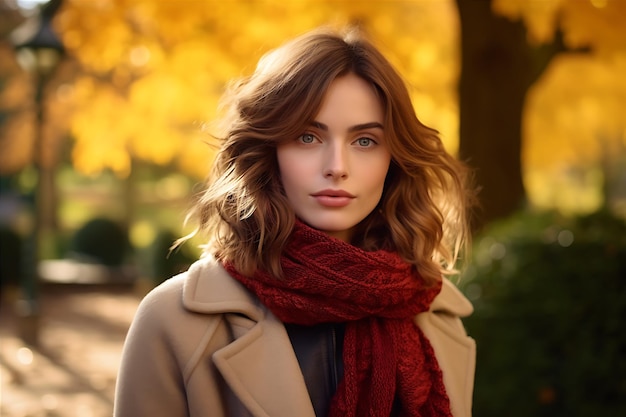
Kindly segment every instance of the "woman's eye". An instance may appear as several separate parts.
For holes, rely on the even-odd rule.
[[[375,143],[375,141],[373,139],[365,137],[361,138],[360,138],[356,141],[359,146],[364,147],[369,147],[374,145]]]
[[[313,143],[315,140],[315,136],[314,136],[311,134],[304,134],[300,136],[299,139],[302,143],[309,144]]]

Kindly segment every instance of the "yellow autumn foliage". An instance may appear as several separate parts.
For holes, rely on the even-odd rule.
[[[626,55],[610,62],[596,61],[577,55],[569,56],[565,55],[555,60],[539,82],[530,90],[526,115],[525,154],[525,166],[530,169],[539,169],[553,165],[557,162],[560,168],[573,165],[582,166],[591,166],[599,160],[606,148],[616,146],[617,142],[626,140],[626,79],[615,74],[626,74]]]
[[[85,71],[75,83],[74,114],[70,122],[72,135],[76,142],[73,150],[74,166],[83,173],[95,173],[108,168],[122,176],[129,175],[133,157],[163,165],[175,161],[186,173],[204,177],[211,159],[211,148],[204,143],[212,137],[199,129],[215,117],[218,101],[228,80],[251,72],[262,54],[291,37],[321,25],[339,26],[357,24],[364,28],[398,66],[412,86],[418,113],[423,120],[439,129],[452,150],[456,147],[457,114],[454,84],[459,71],[455,60],[457,28],[455,8],[450,1],[432,2],[415,1],[387,2],[310,0],[287,1],[265,0],[253,1],[233,1],[66,0],[56,20],[57,28],[69,50],[79,60]]]
[[[527,191],[537,206],[559,207],[565,211],[576,212],[592,211],[603,204],[602,182],[617,180],[606,176],[626,175],[626,81],[626,26],[626,1],[620,0],[492,0],[492,7],[495,12],[515,20],[522,19],[527,27],[530,43],[541,44],[553,41],[557,30],[561,31],[565,45],[574,50],[591,50],[586,53],[564,53],[553,60],[547,70],[529,92],[524,117],[524,138],[523,161]]]
[[[622,0],[492,0],[492,8],[495,13],[517,20],[522,19],[526,26],[530,41],[536,43],[543,43],[552,41],[557,30],[562,31],[566,45],[571,48],[587,47],[592,46],[595,53],[611,53],[626,48],[626,33],[624,29],[624,19],[626,15],[626,3]]]
[[[356,1],[352,0],[226,0],[65,0],[54,24],[70,54],[80,63],[81,69],[48,95],[54,137],[65,127],[71,132],[73,165],[81,172],[94,175],[109,168],[122,177],[130,174],[134,159],[177,166],[182,172],[200,178],[205,176],[212,160],[211,130],[203,130],[215,118],[218,101],[229,79],[251,73],[260,55],[289,38],[321,25],[340,26],[351,24],[360,25],[391,60],[409,84],[418,117],[440,131],[448,150],[456,152],[458,141],[457,83],[460,69],[458,14],[453,0]],[[607,159],[618,165],[626,147],[626,15],[626,0],[492,0],[493,11],[512,20],[523,20],[531,43],[539,45],[553,41],[559,29],[568,48],[592,48],[592,54],[560,54],[528,93],[523,126],[523,159],[526,187],[532,201],[545,206],[592,207],[598,204],[597,188],[604,174],[596,168]],[[6,169],[24,164],[31,154],[30,141],[5,141],[0,161]],[[6,84],[1,97],[3,109],[28,107],[28,79]],[[560,201],[553,190],[568,188],[572,169],[586,169],[593,173],[583,180],[595,187],[583,205],[581,193],[569,193]],[[13,137],[32,137],[32,113],[13,117],[5,126]]]

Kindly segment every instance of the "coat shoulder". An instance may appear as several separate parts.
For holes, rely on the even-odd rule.
[[[441,292],[433,301],[430,310],[416,316],[416,323],[430,342],[443,375],[443,379],[450,401],[453,417],[471,417],[473,388],[476,360],[476,347],[475,342],[466,332],[461,319],[470,315],[473,311],[473,307],[469,301],[453,283],[444,278]]]
[[[135,319],[143,328],[159,327],[156,331],[164,333],[171,333],[173,338],[180,334],[190,334],[197,333],[197,327],[203,327],[210,326],[212,320],[221,320],[224,314],[237,313],[256,317],[263,315],[258,300],[244,287],[227,273],[218,261],[211,257],[207,257],[195,262],[185,271],[165,281],[148,293],[140,303]]]
[[[128,333],[124,347],[116,391],[115,416],[171,416],[178,415],[189,406],[190,396],[198,396],[213,404],[219,404],[219,392],[217,370],[207,359],[211,357],[211,353],[228,344],[231,339],[228,327],[225,323],[224,314],[198,314],[184,305],[184,292],[191,273],[191,269],[167,280],[155,288],[142,299]],[[165,405],[154,398],[169,398]],[[198,394],[189,387],[200,387],[202,392]],[[202,369],[206,372],[195,372]]]

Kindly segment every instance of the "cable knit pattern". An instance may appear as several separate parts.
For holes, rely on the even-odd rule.
[[[401,417],[451,417],[449,401],[443,384],[441,372],[430,343],[413,321],[415,315],[428,309],[433,299],[441,291],[441,282],[434,286],[425,287],[424,281],[411,265],[405,262],[395,253],[384,251],[366,252],[298,222],[282,260],[285,278],[281,280],[259,270],[252,278],[241,275],[229,264],[224,265],[229,273],[255,294],[283,322],[310,325],[326,322],[346,322],[343,356],[344,376],[333,399],[329,416],[334,417],[389,417],[396,397],[402,406]]]

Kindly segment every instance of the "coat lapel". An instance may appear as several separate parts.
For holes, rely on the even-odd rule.
[[[235,340],[213,354],[213,361],[226,382],[238,398],[255,417],[291,417],[295,415],[306,417],[315,417],[314,412],[298,362],[283,324],[256,299],[249,291],[233,278],[212,258],[207,258],[192,267],[183,291],[183,303],[189,309],[196,312],[208,314],[223,314],[233,331]]]
[[[254,416],[290,417],[296,415],[301,416],[314,417],[314,411],[298,363],[283,325],[275,319],[269,319],[258,323],[244,335],[214,354],[214,362],[229,385]]]

